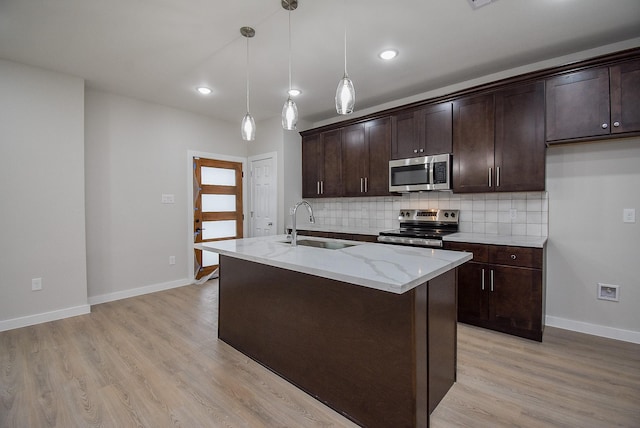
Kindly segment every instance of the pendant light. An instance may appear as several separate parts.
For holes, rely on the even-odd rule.
[[[282,127],[286,130],[295,130],[298,119],[298,112],[297,107],[291,96],[292,89],[291,78],[292,73],[291,72],[291,11],[296,9],[298,4],[298,0],[281,0],[281,4],[284,9],[288,10],[288,28],[289,50],[288,68],[289,80],[289,86],[288,97],[282,109]]]
[[[242,27],[240,30],[241,34],[247,39],[246,58],[246,96],[247,112],[242,120],[241,127],[241,131],[242,139],[246,141],[251,141],[255,140],[255,135],[256,129],[255,122],[249,111],[249,38],[254,37],[255,33],[254,29],[250,27]]]
[[[346,19],[345,17],[344,39],[344,73],[343,77],[339,82],[336,92],[335,103],[337,114],[344,115],[350,114],[353,112],[355,103],[355,90],[352,82],[347,73],[347,32]],[[345,1],[345,15],[346,17],[346,0]]]

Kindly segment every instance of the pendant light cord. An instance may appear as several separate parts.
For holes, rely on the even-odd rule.
[[[344,23],[344,73],[346,77],[347,75],[347,24],[347,13],[346,15],[347,2],[348,1],[344,0],[344,7],[345,11],[344,18],[345,22]]]
[[[291,91],[292,85],[291,77],[292,73],[291,58],[291,6],[289,6],[288,15],[288,27],[289,49],[289,91]]]
[[[246,94],[247,114],[249,111],[249,37],[246,37],[247,42],[246,45]]]

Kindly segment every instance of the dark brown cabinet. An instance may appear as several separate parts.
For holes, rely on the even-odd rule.
[[[475,259],[458,268],[458,321],[535,340],[541,341],[544,323],[543,249],[450,242],[445,242],[445,249],[473,252]]]
[[[348,126],[342,129],[342,159],[344,196],[378,196],[389,195],[388,169],[389,159],[389,150],[391,138],[391,119],[387,117]]]
[[[635,60],[608,67],[593,68],[554,77],[546,80],[546,139],[549,143],[592,138],[640,131],[640,60]]]
[[[541,81],[530,84],[508,88],[484,95],[459,99],[453,103],[453,191],[461,193],[504,191],[542,191],[545,186],[544,85]]]
[[[302,138],[302,161],[303,165],[302,176],[303,184],[302,189],[303,197],[309,198],[320,197],[336,197],[342,195],[342,165],[341,160],[342,150],[341,129],[309,135]]]
[[[391,116],[392,124],[391,159],[399,159],[448,153],[452,153],[452,102],[445,102],[399,112]]]

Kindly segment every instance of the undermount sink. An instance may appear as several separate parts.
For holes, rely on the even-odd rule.
[[[297,240],[297,246],[307,246],[319,248],[330,249],[341,249],[357,245],[358,244],[350,244],[341,242],[331,241],[325,241],[309,240],[304,239],[300,240]],[[291,244],[291,241],[283,241],[283,243]]]

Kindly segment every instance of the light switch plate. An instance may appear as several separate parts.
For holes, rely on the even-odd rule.
[[[174,195],[172,194],[162,194],[161,201],[164,204],[173,204],[175,201]]]
[[[626,223],[635,223],[636,221],[635,209],[633,208],[624,208],[623,211],[623,222]]]

